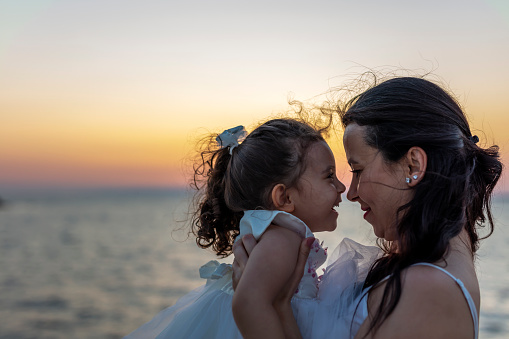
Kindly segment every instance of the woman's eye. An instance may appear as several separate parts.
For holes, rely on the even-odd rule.
[[[358,169],[359,170],[351,170],[350,172],[354,174],[355,175],[357,176],[355,177],[359,177],[360,173],[361,175],[362,170]]]

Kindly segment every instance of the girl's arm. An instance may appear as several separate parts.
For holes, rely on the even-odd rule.
[[[243,269],[242,278],[238,283],[233,298],[233,314],[240,331],[245,338],[285,338],[287,322],[293,321],[291,328],[295,330],[296,323],[292,312],[290,317],[291,307],[288,301],[287,306],[276,310],[275,306],[280,300],[280,293],[288,284],[296,266],[301,240],[300,236],[291,230],[276,226],[270,226],[261,238],[259,242],[252,250],[249,256],[249,260]]]
[[[457,284],[452,279],[436,269],[425,267],[410,267],[402,276],[402,294],[397,306],[376,332],[367,333],[369,328],[370,316],[374,315],[382,297],[385,284],[381,285],[370,292],[368,300],[368,318],[362,325],[355,338],[358,339],[365,338],[369,339],[430,338],[447,339],[474,338],[474,328],[471,314],[466,300]]]
[[[289,280],[284,288],[280,292],[274,304],[274,306],[277,311],[285,333],[285,338],[294,339],[301,339],[302,337],[291,307],[291,300],[302,278],[307,260],[309,255],[311,246],[314,242],[316,238],[306,238],[301,242],[296,266]]]

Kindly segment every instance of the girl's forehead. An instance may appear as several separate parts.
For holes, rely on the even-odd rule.
[[[325,141],[319,141],[314,143],[308,148],[307,152],[306,161],[312,163],[316,163],[317,161],[324,162],[334,162],[334,156],[331,149]]]

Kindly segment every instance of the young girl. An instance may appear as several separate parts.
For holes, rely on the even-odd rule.
[[[252,253],[234,297],[231,280],[231,266],[212,261],[200,268],[200,276],[207,279],[206,284],[179,299],[175,305],[162,311],[152,320],[130,334],[127,338],[251,338],[284,337],[280,322],[272,321],[278,316],[272,304],[293,273],[302,239],[313,236],[312,232],[331,231],[335,230],[338,214],[334,209],[341,201],[341,194],[346,188],[336,177],[335,158],[320,132],[305,124],[291,119],[275,119],[264,123],[247,136],[242,125],[225,131],[217,137],[217,144],[202,154],[202,163],[195,168],[194,182],[199,189],[199,183],[204,181],[203,194],[193,222],[193,229],[199,246],[203,248],[212,247],[219,256],[228,256],[232,251],[233,242],[246,234],[252,234],[260,243]],[[320,279],[316,271],[326,260],[326,252],[315,239],[306,267],[306,272],[294,296],[293,308],[303,334],[310,333],[327,314],[328,310],[324,307],[318,313],[318,284]],[[232,304],[236,311],[237,327],[232,314]]]

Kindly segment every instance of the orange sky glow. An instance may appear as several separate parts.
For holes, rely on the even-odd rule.
[[[367,1],[362,4],[321,1],[315,3],[295,2],[289,5],[285,1],[248,3],[225,1],[218,7],[202,1],[199,7],[177,2],[66,1],[46,0],[42,1],[8,1],[0,5],[0,118],[2,122],[0,137],[0,190],[33,187],[184,187],[190,179],[195,141],[201,136],[242,124],[250,129],[271,116],[289,109],[288,98],[317,102],[315,96],[347,83],[370,68],[385,73],[422,74],[429,72],[454,93],[468,114],[473,132],[479,136],[483,145],[499,144],[504,163],[509,162],[509,113],[508,61],[509,57],[509,6],[501,1],[474,0],[445,2],[436,0],[422,4],[393,0],[387,2]],[[341,144],[341,131],[330,143],[336,152],[339,178],[347,183],[350,179]],[[509,191],[509,184],[503,175],[498,191]]]

